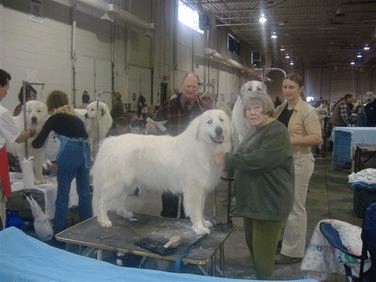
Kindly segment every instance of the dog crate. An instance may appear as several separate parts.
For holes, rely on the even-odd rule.
[[[352,187],[354,191],[353,198],[353,206],[355,214],[359,217],[363,218],[366,209],[371,203],[376,202],[376,183],[374,184],[368,184],[360,182],[352,183]]]

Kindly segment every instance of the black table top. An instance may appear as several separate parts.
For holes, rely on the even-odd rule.
[[[107,212],[112,222],[112,228],[104,228],[99,225],[95,216],[67,229],[55,235],[56,239],[62,242],[100,249],[108,251],[127,253],[131,253],[135,255],[144,256],[173,261],[175,261],[178,255],[186,249],[191,244],[197,241],[202,236],[197,234],[193,231],[192,224],[189,219],[178,219],[139,214],[134,214],[133,218],[124,218],[119,216],[112,212]],[[210,228],[210,234],[193,247],[183,262],[193,264],[207,264],[211,258],[223,243],[232,230],[232,226],[228,224],[220,224]],[[162,242],[167,242],[173,235],[179,235],[181,238],[176,247],[177,249],[175,253],[168,256],[162,256],[155,253],[139,247],[134,243],[144,238],[148,238]]]

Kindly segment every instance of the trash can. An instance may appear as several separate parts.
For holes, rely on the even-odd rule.
[[[354,211],[357,216],[361,218],[365,217],[364,216],[365,211],[369,204],[376,202],[376,183],[374,184],[368,184],[361,182],[355,182],[351,184],[354,191],[353,198],[353,205]]]

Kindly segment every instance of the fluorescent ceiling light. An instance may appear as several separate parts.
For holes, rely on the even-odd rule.
[[[264,15],[265,14],[261,14],[261,18],[260,16],[259,21],[261,24],[264,24],[267,20]]]

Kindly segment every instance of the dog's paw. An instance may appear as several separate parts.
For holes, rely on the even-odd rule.
[[[98,217],[98,222],[101,227],[108,228],[112,227],[112,223],[108,218],[106,219],[99,219]]]
[[[210,232],[210,230],[206,227],[202,225],[193,225],[193,229],[197,234],[202,235],[209,234]]]
[[[38,178],[36,178],[34,182],[35,185],[38,185],[47,183],[47,182],[43,177],[41,178],[36,179]]]
[[[206,220],[203,220],[203,225],[208,228],[212,227],[213,225],[210,221]]]
[[[124,209],[120,209],[116,211],[117,215],[121,216],[125,218],[129,218],[133,217],[133,213]]]
[[[143,190],[138,186],[136,186],[133,192],[130,196],[140,197],[143,196]]]

